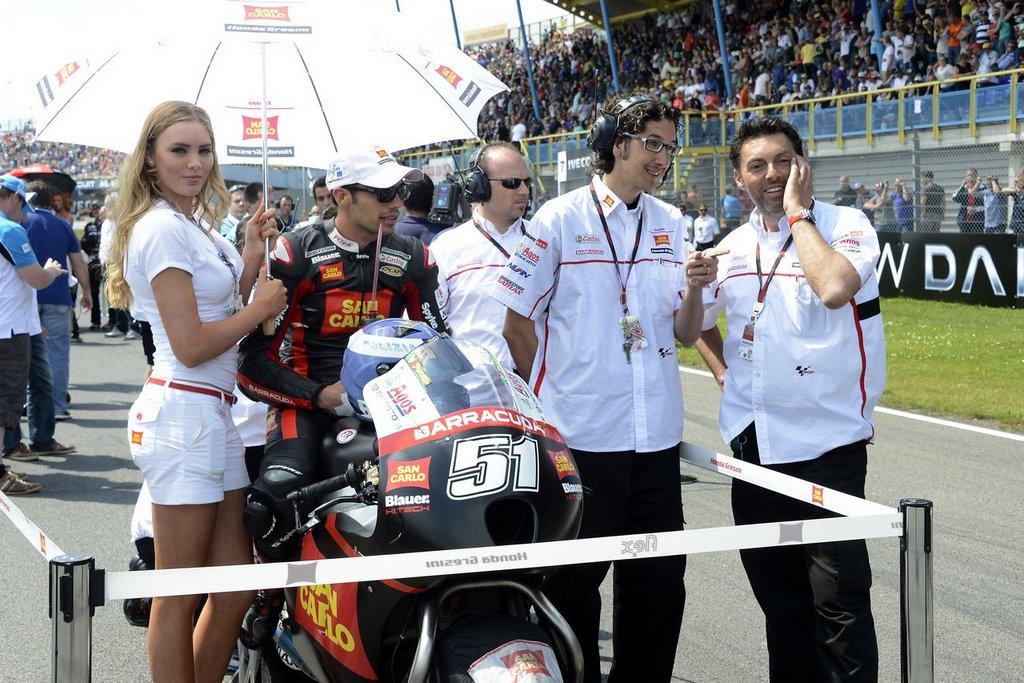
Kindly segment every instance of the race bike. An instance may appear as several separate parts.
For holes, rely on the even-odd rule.
[[[373,423],[342,418],[324,439],[320,475],[327,478],[290,495],[298,521],[294,534],[303,534],[299,560],[313,560],[482,547],[494,549],[437,562],[439,566],[486,566],[517,557],[501,550],[504,545],[573,539],[578,532],[582,511],[582,486],[573,458],[557,430],[545,422],[541,405],[521,378],[504,370],[491,354],[472,342],[441,337],[416,347],[384,374],[366,384],[361,399]],[[281,616],[272,624],[260,623],[259,614],[278,614],[258,602],[245,624],[250,634],[256,625],[274,636],[256,650],[240,647],[238,681],[511,681],[530,682],[582,680],[582,654],[573,632],[538,587],[555,568],[540,568],[285,588]]]

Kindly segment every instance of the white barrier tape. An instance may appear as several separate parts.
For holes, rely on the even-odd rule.
[[[302,585],[357,582],[507,570],[629,559],[659,557],[750,548],[902,536],[902,516],[895,512],[891,514],[806,520],[656,533],[617,536],[554,542],[350,558],[251,565],[105,573],[105,598],[108,602],[125,598],[184,595],[298,586]]]
[[[0,493],[0,508],[23,535],[47,561],[64,554],[57,544],[30,520],[24,514],[5,494]]]
[[[888,514],[897,513],[896,509],[851,495],[728,456],[716,453],[712,450],[684,443],[682,447],[681,457],[692,464],[757,485],[783,495],[812,504],[845,516],[855,516]]]

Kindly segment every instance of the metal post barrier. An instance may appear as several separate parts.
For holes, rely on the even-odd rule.
[[[51,645],[52,655],[51,680],[55,683],[90,681],[92,660],[92,618],[95,613],[95,607],[104,604],[103,589],[104,572],[95,570],[95,558],[79,555],[61,555],[49,561],[49,613],[52,624],[52,636]]]
[[[902,681],[906,683],[929,683],[934,680],[932,537],[932,502],[927,499],[901,499],[899,508],[903,516],[903,534],[901,541],[900,573],[901,579],[901,659]]]

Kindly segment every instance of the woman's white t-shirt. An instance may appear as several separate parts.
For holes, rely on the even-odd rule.
[[[205,323],[218,321],[230,316],[243,263],[235,248],[215,231],[207,232],[161,199],[135,224],[125,258],[125,277],[134,297],[133,308],[139,311],[139,317],[150,322],[155,346],[153,377],[209,384],[229,393],[235,387],[237,347],[233,346],[221,355],[193,368],[186,367],[174,356],[154,298],[151,282],[160,273],[169,268],[176,268],[191,274],[200,321]]]

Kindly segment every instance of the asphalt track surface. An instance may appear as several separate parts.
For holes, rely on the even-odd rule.
[[[938,681],[1012,681],[1024,675],[1024,527],[1019,502],[1024,486],[1024,443],[888,415],[877,415],[877,444],[869,449],[868,498],[895,506],[902,497],[927,497],[935,502],[935,668]],[[65,552],[93,554],[101,568],[125,570],[130,553],[129,521],[141,479],[129,456],[124,429],[126,413],[137,392],[145,369],[140,344],[84,332],[86,343],[72,348],[72,423],[58,423],[57,439],[77,444],[80,453],[14,465],[44,486],[41,493],[13,499]],[[689,556],[686,577],[688,595],[674,678],[683,681],[739,681],[768,680],[763,622],[734,551]],[[6,588],[0,611],[0,682],[46,681],[50,676],[50,623],[47,617],[47,574],[45,562],[6,519],[0,519],[0,572]],[[144,631],[126,623],[118,603],[97,609],[93,634],[93,676],[96,681],[143,681],[148,679]],[[899,681],[898,539],[869,540],[874,575],[873,606],[879,640],[882,681]],[[700,482],[682,487],[689,529],[731,525],[728,478],[686,464],[683,471],[698,476]],[[724,452],[717,428],[718,389],[711,379],[682,374],[686,412],[685,439]],[[602,646],[607,666],[611,657],[610,609],[606,609]],[[610,580],[604,586],[606,607],[611,605]]]

